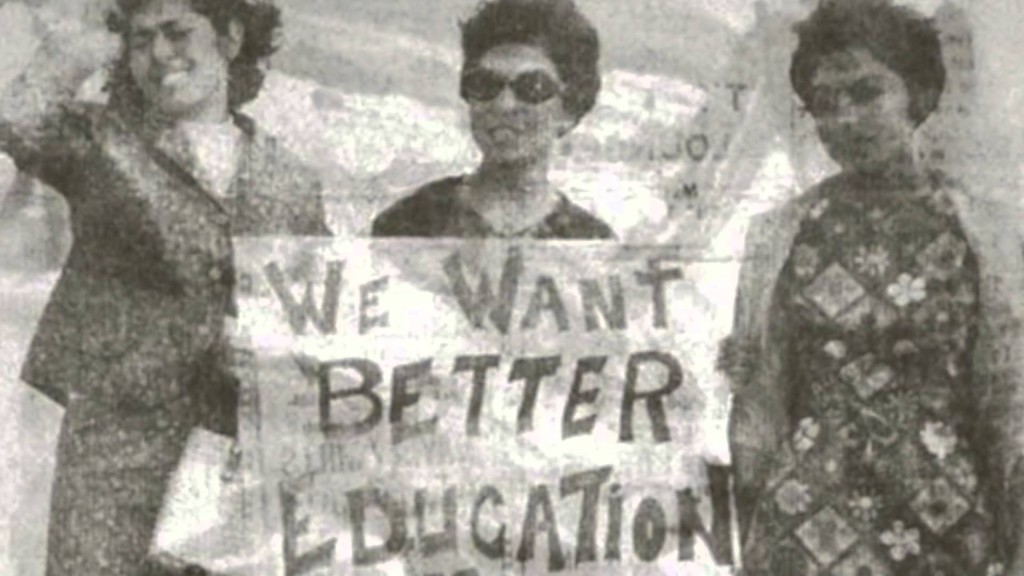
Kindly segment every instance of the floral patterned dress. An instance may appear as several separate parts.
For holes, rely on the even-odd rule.
[[[975,440],[970,353],[977,333],[979,270],[947,196],[940,191],[868,192],[842,190],[828,194],[805,215],[775,290],[775,308],[785,333],[785,386],[792,386],[791,433],[762,492],[747,539],[744,562],[747,575],[916,576],[991,576],[1003,572],[994,549],[992,519],[983,493],[981,445]]]

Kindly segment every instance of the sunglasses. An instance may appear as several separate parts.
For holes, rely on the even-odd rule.
[[[845,95],[851,105],[860,106],[871,104],[885,93],[886,88],[878,82],[867,80],[860,80],[847,87],[838,88],[828,87],[820,87],[813,90],[810,100],[806,106],[809,112],[816,116],[833,114],[839,111],[841,95]]]
[[[487,102],[496,98],[507,86],[511,87],[513,93],[519,101],[530,104],[539,104],[547,101],[560,94],[562,90],[561,83],[547,72],[540,70],[534,70],[521,73],[510,79],[502,74],[486,68],[481,68],[466,73],[462,76],[460,84],[460,96],[465,100],[471,100],[481,102]]]

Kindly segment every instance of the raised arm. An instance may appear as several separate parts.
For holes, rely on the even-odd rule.
[[[90,28],[76,22],[63,20],[46,10],[32,10],[19,3],[7,3],[0,6],[0,36],[6,38],[0,64],[0,149],[14,160],[19,169],[33,174],[65,193],[62,179],[68,162],[89,138],[88,119],[83,107],[74,105],[74,96],[83,82],[119,54],[119,39],[105,30]]]

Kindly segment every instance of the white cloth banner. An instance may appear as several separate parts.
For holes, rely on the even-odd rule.
[[[728,393],[713,369],[715,344],[729,323],[715,303],[713,278],[726,276],[735,263],[704,258],[694,249],[609,244],[260,239],[237,245],[239,374],[243,383],[243,447],[265,482],[267,504],[257,526],[277,552],[266,572],[294,576],[312,574],[714,574],[715,523],[728,522],[728,510],[712,509],[706,463],[721,461]]]

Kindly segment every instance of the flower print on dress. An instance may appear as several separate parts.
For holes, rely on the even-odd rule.
[[[887,419],[896,427],[902,430],[906,430],[916,426],[917,418],[922,406],[923,394],[921,390],[907,389],[898,389],[884,399],[884,403],[880,409]]]
[[[986,576],[1003,576],[1005,573],[1005,568],[1003,564],[998,562],[989,565],[986,572]]]
[[[893,353],[898,357],[905,357],[913,355],[919,352],[917,345],[911,340],[905,339],[900,339],[893,346]]]
[[[941,295],[932,299],[918,310],[913,316],[913,320],[924,328],[928,332],[936,332],[941,333],[948,332],[948,329],[954,321],[959,319],[958,310],[958,306],[953,299],[946,295]]]
[[[853,517],[867,523],[874,521],[877,516],[878,508],[878,502],[876,497],[869,491],[856,490],[848,501],[847,504]]]
[[[968,307],[957,301],[957,297],[946,294],[940,294],[933,298],[929,298],[917,311],[912,314],[912,319],[921,329],[921,340],[925,345],[938,346],[945,350],[954,351],[961,351],[966,349],[971,327],[976,323],[976,316],[972,314]]]
[[[827,460],[824,464],[823,468],[827,474],[833,476],[837,475],[840,470],[839,465],[836,459],[832,458]]]
[[[968,248],[966,242],[959,237],[949,232],[945,232],[918,254],[917,259],[926,277],[944,281],[952,277],[961,270]]]
[[[854,257],[854,263],[860,273],[875,277],[883,277],[890,265],[890,256],[888,251],[884,247],[880,246],[865,247],[861,246]]]
[[[844,358],[848,352],[846,344],[840,340],[830,340],[823,348],[824,352],[834,359],[838,360]]]
[[[976,489],[978,485],[978,479],[971,462],[962,456],[958,455],[944,461],[946,469],[951,479],[961,488],[966,492],[973,493]]]
[[[830,205],[830,201],[826,198],[819,201],[813,206],[809,209],[808,214],[811,219],[815,220],[819,219],[823,215]]]
[[[925,299],[927,295],[926,286],[926,279],[922,277],[913,278],[910,274],[903,273],[898,277],[896,283],[890,284],[887,289],[887,294],[896,306],[903,308],[914,302],[919,302]]]
[[[945,478],[940,476],[922,489],[913,499],[909,505],[931,532],[937,535],[941,535],[959,522],[961,518],[971,510],[971,503],[954,487]]]
[[[851,422],[841,427],[838,431],[838,437],[842,446],[847,449],[859,447],[867,436],[864,433],[855,423]]]
[[[802,419],[799,423],[797,431],[794,434],[793,443],[796,450],[802,453],[811,449],[820,433],[822,426],[812,418],[808,417]]]
[[[897,520],[893,523],[892,528],[882,533],[880,538],[881,542],[889,548],[890,557],[899,562],[911,555],[916,555],[920,554],[920,533],[918,529],[914,528],[906,529],[902,521]]]
[[[805,244],[801,244],[793,248],[792,259],[794,272],[798,278],[805,279],[813,276],[817,271],[820,262],[820,258],[817,249]]]
[[[954,430],[949,424],[942,422],[930,421],[925,423],[924,427],[920,434],[921,440],[928,452],[935,456],[938,460],[943,461],[954,452],[957,444],[957,438]]]
[[[789,246],[781,247],[787,259],[773,299],[783,312],[776,317],[790,351],[777,380],[794,386],[795,402],[778,447],[797,461],[783,474],[764,472],[775,481],[767,483],[746,542],[777,550],[795,540],[807,565],[793,573],[779,570],[769,562],[753,562],[750,567],[766,576],[783,574],[851,576],[938,575],[984,576],[996,557],[992,512],[983,492],[986,480],[961,434],[960,419],[965,417],[961,395],[974,379],[972,355],[955,350],[952,341],[962,327],[968,328],[967,351],[974,350],[979,333],[978,302],[969,302],[984,283],[969,247],[960,269],[946,281],[929,276],[917,257],[948,230],[955,238],[965,238],[955,219],[941,216],[924,205],[926,198],[882,197],[872,204],[848,202],[833,196],[832,206],[816,221],[802,221]],[[804,281],[795,274],[794,249],[803,244],[817,249],[820,260],[815,276]],[[876,307],[884,307],[894,319],[890,322],[847,322],[847,318]],[[821,427],[816,438],[800,432],[802,418],[811,416]],[[959,375],[952,379],[945,370],[950,356],[958,360]],[[810,501],[805,512],[788,515],[780,509],[799,510],[805,495]],[[853,375],[865,383],[875,374],[878,385],[853,386]],[[842,369],[870,354],[856,373]],[[953,442],[937,424],[948,423],[957,438]],[[840,222],[848,229],[842,237],[831,233]],[[855,536],[848,547],[843,522]],[[826,509],[836,512],[822,517],[831,522],[814,521]],[[778,491],[790,478],[799,483]],[[888,250],[888,263],[876,253]],[[889,235],[882,230],[888,224],[894,228]],[[830,418],[828,409],[840,414]]]
[[[794,479],[789,479],[780,486],[776,492],[775,499],[776,503],[781,511],[788,515],[793,516],[807,511],[811,503],[812,499],[809,486]]]

